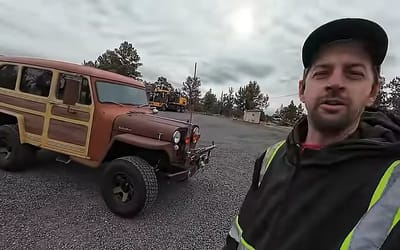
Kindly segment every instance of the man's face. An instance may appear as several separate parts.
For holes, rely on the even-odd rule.
[[[335,133],[344,130],[357,122],[363,111],[366,106],[370,105],[374,102],[378,89],[378,85],[374,83],[375,79],[370,57],[359,44],[354,43],[338,44],[330,45],[321,50],[318,56],[311,67],[304,81],[300,81],[299,86],[299,92],[300,100],[305,103],[310,122],[314,128],[321,132],[328,133]]]

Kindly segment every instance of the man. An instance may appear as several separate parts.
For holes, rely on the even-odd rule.
[[[378,24],[365,19],[347,18],[332,21],[320,27],[310,34],[303,45],[302,56],[304,67],[303,79],[299,83],[299,98],[305,105],[308,114],[298,122],[285,140],[270,147],[256,160],[251,186],[227,236],[224,249],[276,249],[280,250],[317,249],[400,249],[400,160],[400,118],[390,113],[371,108],[379,90],[380,69],[388,48],[388,39],[386,33]]]

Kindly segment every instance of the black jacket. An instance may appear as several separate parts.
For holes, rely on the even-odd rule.
[[[256,160],[251,186],[240,209],[239,216],[239,223],[243,231],[243,238],[256,249],[290,250],[311,249],[339,249],[344,239],[356,224],[367,209],[372,195],[380,179],[387,168],[393,161],[400,159],[400,119],[392,114],[371,110],[364,113],[357,131],[345,140],[325,147],[319,150],[306,149],[301,153],[299,146],[305,139],[307,130],[307,121],[305,117],[297,124],[287,138],[285,143],[276,154],[263,178],[260,186],[258,186],[259,174],[265,152]],[[397,225],[387,239],[382,249],[400,249],[400,225]],[[228,235],[224,249],[236,249],[237,245],[236,241]]]

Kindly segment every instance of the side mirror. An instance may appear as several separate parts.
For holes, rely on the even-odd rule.
[[[153,109],[152,110],[153,114],[157,114],[158,112],[159,111],[155,108]]]
[[[79,94],[80,81],[73,79],[66,79],[65,86],[63,101],[63,104],[70,105],[74,105],[76,104],[78,100]]]

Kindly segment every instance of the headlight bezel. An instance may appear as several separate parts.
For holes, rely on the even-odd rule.
[[[181,140],[182,136],[181,132],[178,130],[177,130],[173,133],[172,137],[172,141],[174,144],[178,144]]]

